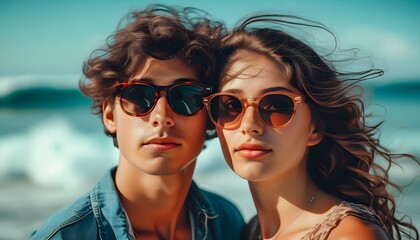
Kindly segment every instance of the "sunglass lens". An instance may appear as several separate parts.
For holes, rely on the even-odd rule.
[[[174,87],[170,92],[169,95],[169,102],[172,108],[177,114],[185,116],[190,116],[195,114],[200,111],[203,107],[203,98],[205,94],[205,90],[203,87],[194,85],[182,85]]]
[[[211,99],[210,104],[210,113],[212,118],[215,122],[215,124],[220,126],[224,128],[228,128],[236,123],[240,118],[242,110],[242,105],[241,101],[237,98],[233,96],[227,95],[220,95]]]
[[[263,121],[267,124],[276,127],[281,126],[287,123],[291,118],[293,114],[294,110],[294,101],[289,97],[284,95],[278,94],[272,94],[264,97],[261,100],[258,107]]]
[[[143,115],[150,111],[153,107],[156,99],[156,93],[153,87],[145,85],[141,85],[133,84],[123,88],[121,94],[121,101],[123,109],[127,112],[137,115]]]

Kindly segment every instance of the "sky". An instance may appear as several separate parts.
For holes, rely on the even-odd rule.
[[[231,27],[242,17],[260,11],[271,11],[296,15],[318,21],[330,27],[337,35],[341,46],[360,48],[372,57],[374,63],[385,70],[384,80],[391,81],[412,80],[420,82],[420,0],[397,1],[387,0],[356,1],[298,0],[234,1],[222,0],[169,0],[165,1],[129,0],[94,0],[88,1],[76,0],[48,1],[18,0],[14,1],[0,0],[0,82],[17,76],[48,75],[81,75],[82,64],[93,50],[104,45],[106,39],[115,29],[120,19],[130,10],[143,8],[152,3],[159,3],[189,7],[197,7],[208,12]]]

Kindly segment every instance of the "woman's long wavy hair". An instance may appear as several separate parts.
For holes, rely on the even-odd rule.
[[[130,12],[123,18],[114,34],[109,37],[105,48],[95,50],[84,64],[83,69],[84,78],[79,81],[79,87],[84,94],[93,100],[92,110],[95,114],[102,115],[102,103],[107,102],[113,103],[115,96],[113,92],[113,86],[117,83],[128,81],[138,73],[149,57],[161,60],[171,59],[177,57],[181,59],[196,72],[200,81],[211,86],[215,83],[217,68],[217,60],[220,38],[225,30],[223,23],[211,20],[209,13],[193,8],[185,8],[181,9],[154,3],[144,10]],[[118,146],[115,135],[105,129],[105,133],[113,138],[115,146]],[[212,125],[208,123],[208,129],[212,129]]]
[[[308,156],[308,171],[312,179],[321,189],[346,201],[363,204],[374,210],[388,229],[389,234],[401,240],[404,234],[412,239],[418,239],[418,230],[409,222],[404,221],[404,217],[398,220],[395,215],[396,203],[391,193],[387,190],[387,186],[391,186],[401,191],[400,187],[390,181],[388,175],[390,167],[398,158],[410,158],[419,163],[418,158],[409,154],[395,154],[381,144],[377,137],[381,123],[369,127],[366,121],[367,116],[360,94],[356,93],[355,89],[360,87],[359,82],[382,75],[384,71],[370,67],[365,71],[338,71],[334,65],[335,61],[331,59],[327,60],[337,48],[337,39],[334,33],[322,24],[295,16],[272,14],[253,16],[247,19],[222,40],[222,66],[229,65],[238,50],[252,51],[266,56],[274,61],[289,74],[290,83],[304,94],[306,102],[310,107],[312,115],[317,131],[324,135],[323,140],[317,145],[310,148]],[[325,31],[334,38],[334,49],[324,56],[317,53],[313,48],[284,31],[284,26],[293,28],[306,27]],[[373,160],[379,157],[385,160],[387,166],[381,166]],[[223,70],[219,79],[226,77]]]

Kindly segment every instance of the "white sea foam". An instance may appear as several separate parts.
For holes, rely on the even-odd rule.
[[[91,136],[77,131],[73,129],[67,120],[57,117],[53,117],[46,120],[32,127],[29,131],[17,134],[0,139],[0,153],[3,159],[0,164],[0,177],[7,177],[11,174],[24,175],[37,185],[48,187],[70,188],[79,186],[87,181],[91,181],[95,180],[107,169],[111,166],[115,165],[116,151],[113,146],[107,146],[108,141],[100,141],[96,135]]]

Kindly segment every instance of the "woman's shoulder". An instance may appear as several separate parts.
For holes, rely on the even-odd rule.
[[[345,240],[349,239],[356,240],[381,240],[390,239],[385,230],[377,224],[363,219],[359,217],[350,215],[343,218],[338,225],[338,226],[333,229],[327,239]]]
[[[380,239],[392,239],[388,234],[385,226],[375,212],[364,205],[360,204],[351,203],[343,201],[339,205],[335,206],[333,210],[326,218],[323,222],[315,226],[310,233],[311,237],[310,239],[315,236],[322,237],[318,239],[336,239],[340,240],[353,239],[373,240]]]

